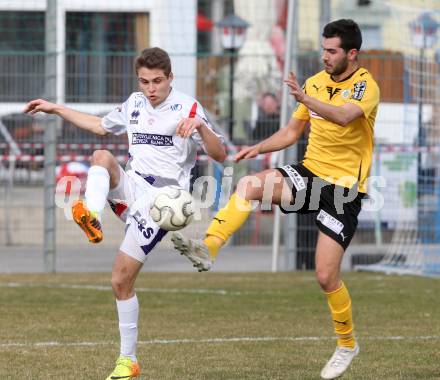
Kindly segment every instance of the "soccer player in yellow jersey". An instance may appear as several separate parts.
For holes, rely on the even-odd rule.
[[[235,192],[225,207],[219,211],[209,227],[203,241],[188,239],[176,232],[172,238],[176,249],[189,258],[200,271],[210,269],[219,249],[227,240],[246,220],[252,208],[250,201],[267,201],[267,193],[272,204],[279,205],[283,212],[317,212],[316,222],[319,232],[315,255],[317,279],[327,298],[337,338],[337,348],[321,372],[321,378],[332,379],[343,374],[360,350],[353,332],[352,308],[350,295],[340,276],[340,266],[343,255],[355,232],[358,222],[357,218],[361,208],[361,201],[367,189],[366,183],[371,167],[373,148],[373,129],[379,101],[379,88],[369,72],[358,64],[357,58],[362,42],[361,30],[353,20],[342,19],[327,24],[323,29],[322,54],[324,70],[307,79],[302,88],[292,72],[286,82],[298,105],[287,126],[256,145],[244,148],[235,157],[236,161],[254,158],[259,154],[281,150],[295,143],[301,136],[306,126],[310,122],[310,131],[306,153],[302,162],[264,171],[241,179]]]

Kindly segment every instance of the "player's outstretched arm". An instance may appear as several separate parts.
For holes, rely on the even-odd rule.
[[[261,145],[257,144],[252,146],[247,146],[243,148],[237,153],[235,154],[234,158],[234,162],[238,162],[244,159],[250,159],[255,158],[259,153],[260,155],[260,146]]]
[[[294,118],[291,118],[286,127],[281,129],[268,138],[257,144],[250,147],[246,147],[236,154],[234,158],[235,163],[243,159],[250,159],[255,157],[259,154],[272,152],[281,150],[295,143],[301,136],[308,121]]]
[[[50,114],[54,114],[58,116],[80,128],[98,135],[105,135],[108,133],[101,125],[101,118],[97,116],[88,114],[74,110],[64,106],[46,101],[42,99],[37,99],[29,102],[26,106],[23,112],[28,113],[32,115],[38,112],[42,112]]]

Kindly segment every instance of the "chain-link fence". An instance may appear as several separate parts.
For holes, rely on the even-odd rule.
[[[262,1],[172,1],[144,9],[139,4],[123,5],[113,1],[97,2],[95,12],[83,0],[70,7],[61,2],[63,16],[58,24],[62,31],[64,49],[56,51],[61,63],[58,81],[58,99],[81,111],[102,115],[126,99],[131,92],[136,90],[136,80],[133,70],[133,59],[144,46],[160,45],[169,51],[174,65],[176,87],[197,97],[211,115],[215,125],[226,135],[233,129],[233,143],[237,146],[250,144],[268,136],[279,128],[282,80],[282,56],[279,49],[285,48],[286,2]],[[41,253],[44,236],[44,132],[48,118],[26,116],[20,113],[27,101],[44,95],[47,69],[45,4],[35,0],[35,10],[30,10],[25,1],[17,1],[14,10],[0,2],[0,151],[0,178],[4,186],[0,202],[0,251],[11,245],[32,245]],[[397,26],[392,23],[389,10],[383,2],[331,2],[315,1],[298,1],[298,46],[294,57],[300,82],[321,69],[319,40],[322,23],[338,16],[353,16],[364,30],[364,43],[369,49],[362,54],[360,61],[375,77],[381,89],[381,106],[376,125],[378,132],[374,171],[378,174],[386,161],[397,160],[396,145],[385,130],[406,128],[408,109],[418,104],[410,84],[415,75],[405,58],[407,53],[396,43],[392,46],[387,40],[396,41]],[[57,128],[56,162],[58,179],[66,175],[75,175],[85,181],[89,157],[94,149],[108,149],[124,164],[127,153],[127,138],[111,136],[103,138],[88,134],[66,123],[60,123]],[[352,243],[353,262],[365,262],[371,259],[370,252],[381,253],[391,241],[395,230],[393,211],[387,211],[387,215],[376,213],[361,218],[358,232]],[[256,210],[232,241],[237,245],[272,245],[274,212]],[[248,39],[241,51],[223,52],[215,23],[235,8],[236,13],[249,21]],[[297,267],[313,268],[316,233],[313,215],[299,215],[297,226]],[[56,229],[57,247],[86,244],[80,230],[65,218],[63,210],[57,209]],[[234,181],[243,175],[276,166],[276,154],[271,154],[234,166]],[[105,249],[116,249],[123,235],[122,223],[108,212],[104,217]],[[212,163],[201,153],[193,176],[212,175],[221,182],[224,167]],[[429,103],[431,140],[436,138],[437,95],[438,90],[422,96]],[[204,219],[189,228],[192,235],[202,235],[214,210],[204,213]],[[436,56],[427,51],[424,60],[431,73],[438,73]],[[411,186],[407,184],[404,189],[395,189],[394,198],[410,200]],[[437,4],[420,0],[420,7],[435,11]],[[299,143],[298,160],[302,158],[307,134]],[[373,22],[366,7],[379,12],[378,22]],[[233,113],[230,108],[231,85],[234,86]],[[402,133],[402,140],[411,144],[410,137]],[[184,22],[180,14],[189,14],[190,18]],[[435,75],[423,77],[435,82]],[[188,22],[193,22],[195,26],[189,29]]]

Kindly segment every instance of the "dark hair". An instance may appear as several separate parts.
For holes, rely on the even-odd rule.
[[[168,77],[171,72],[171,61],[169,56],[167,52],[162,49],[157,47],[149,48],[143,50],[139,56],[135,60],[135,69],[137,73],[140,68],[144,67],[150,69],[159,69],[163,70],[164,74]]]
[[[350,19],[341,19],[329,23],[324,27],[322,36],[326,38],[339,37],[341,40],[341,47],[347,52],[351,49],[355,49],[360,50],[362,43],[362,35],[359,27],[357,23]]]
[[[262,99],[266,97],[270,97],[274,99],[274,100],[278,100],[277,96],[272,92],[267,91],[263,93],[262,92],[261,97]]]

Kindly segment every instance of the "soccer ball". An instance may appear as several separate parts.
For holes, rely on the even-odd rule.
[[[169,231],[175,231],[183,228],[189,224],[193,219],[194,212],[193,203],[193,199],[190,193],[177,186],[171,185],[161,188],[150,208],[150,214],[153,220],[163,229]]]

